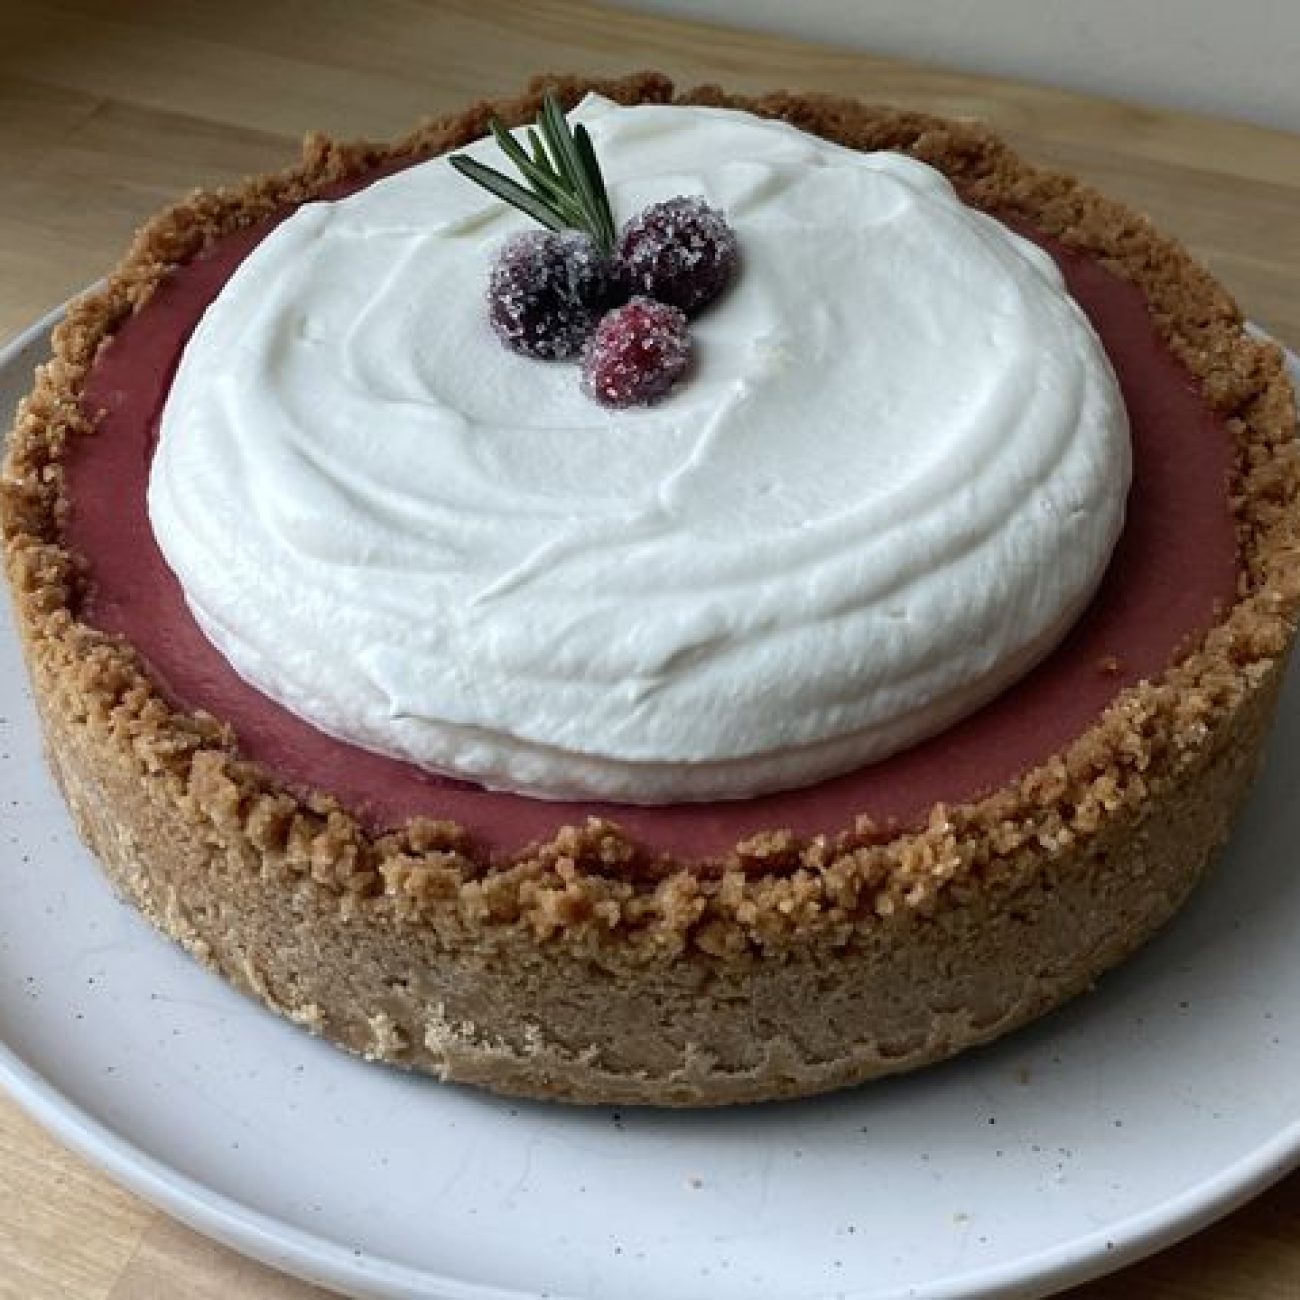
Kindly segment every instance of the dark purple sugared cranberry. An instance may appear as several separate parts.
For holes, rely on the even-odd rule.
[[[612,278],[610,264],[587,234],[576,231],[529,230],[508,238],[492,269],[488,294],[490,323],[501,341],[512,350],[535,359],[562,359],[578,355],[611,300]]]
[[[737,240],[723,213],[697,196],[683,196],[653,204],[627,223],[622,232],[618,247],[619,270],[628,290],[675,306],[688,313],[696,312],[719,294],[733,274],[738,258]]]
[[[681,309],[639,296],[602,316],[583,356],[582,386],[587,395],[604,405],[617,408],[649,404],[665,394],[684,373],[690,364],[692,346],[687,318]]]

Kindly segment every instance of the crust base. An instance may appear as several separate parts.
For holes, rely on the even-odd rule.
[[[203,962],[286,1017],[365,1057],[510,1094],[592,1103],[697,1106],[797,1097],[923,1066],[1000,1036],[1072,998],[1147,940],[1178,909],[1225,837],[1255,771],[1281,679],[1280,668],[1259,688],[1217,747],[1135,815],[1115,819],[1099,834],[1054,855],[1033,878],[949,894],[933,909],[897,909],[841,937],[820,936],[775,955],[718,956],[695,948],[669,949],[631,964],[617,940],[579,953],[539,943],[532,932],[510,928],[489,937],[473,921],[412,917],[391,897],[352,907],[251,846],[245,837],[194,818],[180,818],[165,784],[142,782],[133,763],[105,765],[103,745],[52,690],[40,694],[52,766],[82,836],[98,855],[116,889]]]

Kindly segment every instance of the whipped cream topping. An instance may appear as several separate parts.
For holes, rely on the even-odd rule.
[[[262,241],[209,308],[184,353],[165,407],[148,491],[152,526],[200,626],[242,677],[319,728],[361,745],[492,786],[545,796],[649,803],[737,797],[805,784],[873,761],[942,729],[1010,684],[1057,643],[1094,593],[1121,527],[1131,463],[1126,413],[1104,350],[1047,254],[960,202],[939,172],[898,154],[860,154],[774,122],[714,108],[621,107],[591,96],[575,112],[595,141],[619,220],[674,194],[700,194],[726,211],[741,243],[740,278],[693,323],[697,361],[687,380],[653,408],[610,412],[581,394],[574,365],[525,359],[503,349],[488,325],[483,292],[500,241],[528,221],[433,159],[336,202],[306,205]],[[498,164],[496,145],[482,141],[468,152]]]

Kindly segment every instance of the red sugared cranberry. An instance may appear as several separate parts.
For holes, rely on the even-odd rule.
[[[578,355],[611,298],[611,267],[589,236],[577,231],[530,230],[508,238],[492,268],[488,296],[490,321],[500,340],[513,350],[536,359],[561,359]]]
[[[649,404],[666,393],[689,367],[692,346],[687,318],[681,310],[663,303],[639,297],[603,316],[590,340],[583,358],[582,387],[587,394],[605,406],[618,407]]]
[[[694,313],[718,295],[730,279],[738,259],[737,240],[723,213],[697,196],[684,196],[651,205],[625,225],[618,246],[619,269],[629,290]]]

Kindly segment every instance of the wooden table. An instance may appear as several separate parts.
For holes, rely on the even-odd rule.
[[[308,128],[346,136],[395,134],[422,115],[516,88],[532,71],[548,69],[616,73],[653,65],[685,83],[714,80],[738,89],[817,88],[989,120],[1034,159],[1068,168],[1142,208],[1188,243],[1234,291],[1254,319],[1295,345],[1300,337],[1300,136],[936,70],[870,56],[599,9],[583,0],[445,0],[423,4],[400,0],[6,0],[0,17],[0,338],[11,334],[106,270],[139,220],[180,191],[285,165]],[[52,1143],[10,1103],[0,1099],[0,1297],[9,1300],[149,1300],[174,1297],[300,1300],[323,1293],[251,1264],[181,1228]],[[1243,1211],[1149,1261],[1072,1293],[1074,1300],[1296,1300],[1300,1295],[1300,1175],[1294,1175]]]

